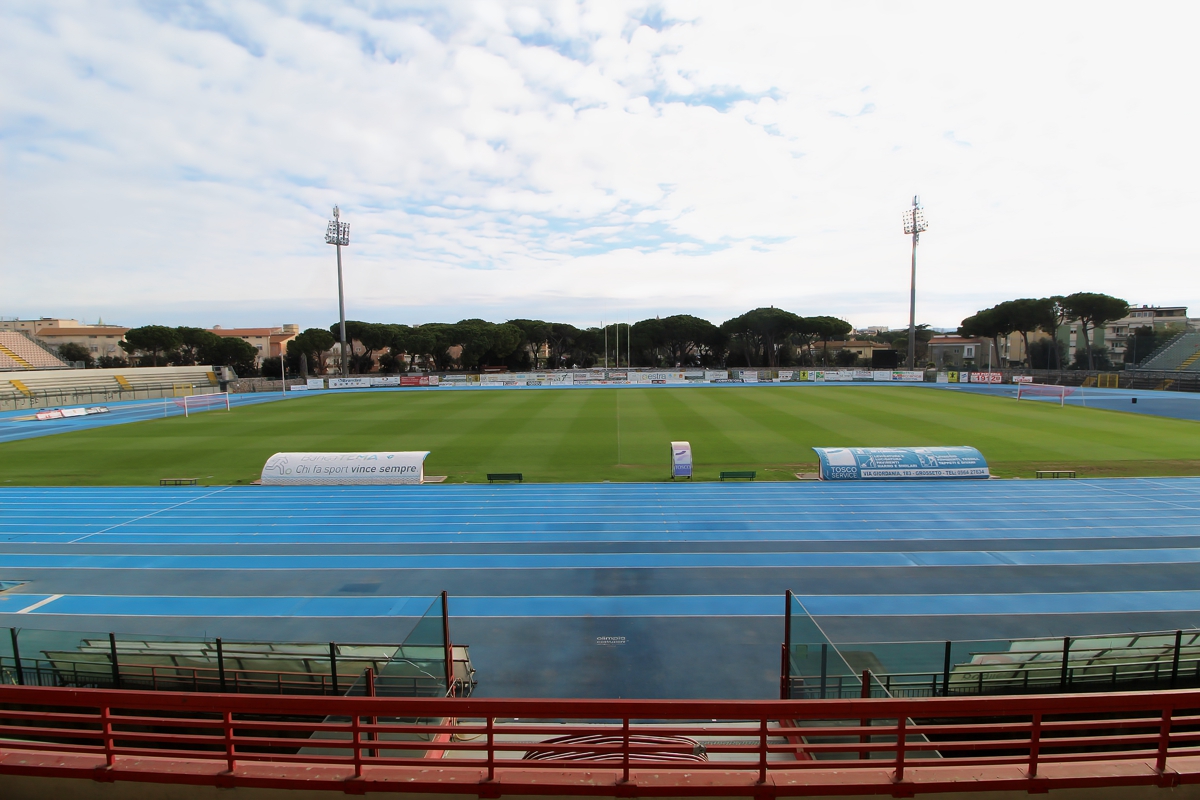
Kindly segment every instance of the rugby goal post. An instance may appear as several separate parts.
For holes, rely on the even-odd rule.
[[[1065,406],[1065,398],[1074,391],[1073,387],[1039,384],[1021,384],[1018,389],[1017,396],[1017,401],[1035,397],[1058,398],[1060,402],[1060,407]]]
[[[226,411],[230,410],[229,392],[224,392],[217,393],[185,396],[176,401],[181,404],[186,418],[192,413],[217,409],[223,407]]]

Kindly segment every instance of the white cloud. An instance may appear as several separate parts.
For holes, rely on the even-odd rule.
[[[914,192],[923,195],[933,225],[920,247],[920,317],[940,327],[1004,298],[1095,289],[1142,302],[1200,305],[1192,221],[1198,213],[1193,83],[1200,58],[1189,40],[1198,12],[1183,3],[1129,9],[1112,4],[665,3],[282,4],[9,3],[0,13],[0,147],[4,163],[3,220],[4,314],[120,315],[126,322],[325,323],[333,317],[332,253],[321,239],[329,207],[339,202],[353,228],[346,283],[350,316],[401,321],[531,315],[593,323],[600,317],[695,311],[719,319],[761,304],[844,316],[857,323],[902,323],[907,317],[907,244],[898,219]]]

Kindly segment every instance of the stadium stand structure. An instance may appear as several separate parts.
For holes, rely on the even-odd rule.
[[[1180,334],[1166,343],[1136,368],[1140,370],[1178,371],[1200,371],[1200,332],[1189,331]]]
[[[16,331],[0,331],[0,371],[33,370],[56,369],[54,370],[70,369],[69,365],[55,355],[44,346],[29,337],[25,333]]]
[[[179,367],[92,369],[26,370],[18,376],[0,376],[0,410],[9,410],[169,397],[193,394],[207,394],[218,390],[219,381],[211,366]]]

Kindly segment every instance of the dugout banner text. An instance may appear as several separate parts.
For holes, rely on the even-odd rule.
[[[261,480],[262,485],[378,485],[419,484],[423,482],[423,463],[430,451],[336,453],[328,452],[276,453],[268,459],[262,471]]]
[[[990,478],[986,460],[976,448],[964,446],[947,447],[863,448],[814,448],[820,460],[820,475],[822,480],[957,478]]]

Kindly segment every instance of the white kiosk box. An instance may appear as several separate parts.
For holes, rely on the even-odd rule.
[[[684,477],[692,480],[692,453],[690,443],[686,441],[671,442],[672,466],[672,479]]]
[[[345,453],[321,452],[277,453],[268,459],[261,472],[261,484],[266,485],[378,485],[419,484],[424,482],[423,463],[430,451]]]

